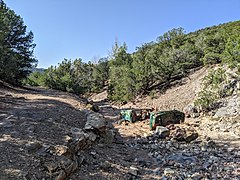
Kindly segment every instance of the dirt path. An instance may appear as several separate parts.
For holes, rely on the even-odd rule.
[[[1,87],[0,100],[0,150],[2,153],[0,157],[0,171],[1,179],[20,179],[24,177],[38,177],[42,173],[44,160],[43,159],[46,155],[44,151],[58,145],[63,145],[67,143],[70,130],[75,127],[82,128],[85,123],[85,113],[80,110],[83,104],[82,99],[70,94],[52,90],[48,90],[39,88],[34,90],[28,90],[11,87]],[[41,148],[41,152],[34,153]]]
[[[98,142],[85,151],[78,152],[79,157],[81,157],[81,165],[67,179],[71,180],[80,179],[164,179],[178,178],[182,179],[198,177],[207,178],[222,178],[235,179],[240,171],[240,153],[238,148],[227,143],[227,146],[219,147],[213,144],[207,133],[210,131],[221,134],[223,130],[218,131],[210,128],[217,126],[214,123],[208,127],[202,126],[200,120],[194,119],[182,126],[186,128],[190,127],[206,133],[201,135],[197,140],[191,143],[177,142],[170,139],[162,139],[157,136],[150,135],[148,120],[137,122],[133,124],[129,123],[125,123],[120,125],[116,123],[119,118],[119,109],[104,101],[107,92],[91,97],[100,106],[100,113],[104,116],[108,126],[106,134],[101,137]],[[0,157],[0,171],[1,179],[53,179],[53,174],[49,174],[49,170],[54,169],[54,164],[49,165],[48,162],[59,161],[51,158],[59,156],[49,156],[49,153],[54,153],[54,148],[66,145],[69,141],[69,136],[72,130],[83,128],[86,121],[85,100],[75,95],[58,91],[38,88],[33,90],[27,90],[10,87],[0,87],[0,150],[2,154]],[[216,161],[221,168],[215,168]],[[233,132],[225,132],[226,136]]]
[[[2,154],[0,158],[0,171],[1,179],[48,179],[52,175],[47,173],[46,164],[51,161],[55,162],[49,154],[57,147],[60,147],[68,143],[70,133],[73,128],[82,129],[86,121],[85,100],[75,95],[54,90],[39,88],[31,90],[27,90],[9,86],[11,87],[0,87],[0,150]],[[153,160],[147,156],[148,151],[143,149],[141,152],[130,146],[135,137],[131,137],[120,133],[120,129],[113,127],[114,122],[118,117],[118,111],[113,109],[109,104],[101,103],[101,112],[105,117],[108,123],[110,130],[106,136],[97,144],[93,146],[85,152],[80,152],[84,158],[83,163],[76,172],[69,177],[69,179],[79,179],[79,177],[86,179],[127,179],[141,172],[152,168],[154,164]],[[144,165],[145,169],[139,169],[140,165]]]

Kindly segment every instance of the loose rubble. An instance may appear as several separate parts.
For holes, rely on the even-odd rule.
[[[240,179],[240,150],[236,148],[230,148],[227,146],[222,147],[215,144],[215,142],[208,138],[202,139],[195,139],[189,142],[182,141],[183,139],[176,138],[177,134],[175,134],[168,138],[164,139],[158,134],[154,134],[145,138],[136,138],[136,142],[128,146],[135,147],[139,150],[143,149],[147,149],[149,151],[148,156],[156,160],[158,169],[153,171],[147,172],[161,177],[161,179],[175,178],[180,179],[188,179],[186,178],[195,179]]]

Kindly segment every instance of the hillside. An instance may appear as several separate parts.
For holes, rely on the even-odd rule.
[[[134,101],[137,97],[147,95],[153,96],[157,93],[165,92],[169,88],[178,82],[185,83],[182,79],[185,79],[194,71],[203,67],[220,66],[227,66],[238,69],[238,75],[240,61],[239,57],[240,43],[240,21],[235,21],[201,29],[190,33],[185,33],[184,28],[175,28],[166,32],[160,36],[154,41],[143,44],[139,47],[137,47],[135,52],[129,54],[128,48],[126,43],[120,44],[116,41],[112,48],[111,56],[98,59],[96,63],[86,63],[81,59],[69,60],[65,59],[56,66],[51,66],[42,74],[34,73],[30,75],[25,83],[29,85],[38,85],[73,93],[87,95],[100,92],[104,89],[108,91],[108,99],[117,103],[126,104],[127,102]],[[176,106],[180,106],[173,103],[170,107]],[[173,97],[172,100],[177,98]],[[182,102],[185,104],[188,102]]]
[[[7,180],[21,179],[26,180],[76,180],[80,179],[99,180],[111,179],[115,180],[156,179],[240,179],[240,25],[240,21],[230,22],[198,30],[194,32],[188,33],[181,27],[171,29],[157,37],[155,41],[147,42],[136,48],[135,52],[129,53],[127,44],[116,41],[107,57],[95,57],[89,62],[80,58],[74,59],[64,59],[56,66],[51,66],[46,69],[36,68],[38,61],[34,53],[35,45],[33,32],[25,25],[22,17],[18,15],[6,5],[4,1],[0,0],[0,153],[0,179]],[[56,51],[58,43],[51,42],[56,38],[49,39],[49,44],[56,49],[50,52],[43,52],[38,56],[51,55],[58,57],[66,57],[58,54],[66,52],[70,48],[72,53],[81,51],[95,53],[86,49],[88,44],[92,47],[105,42],[92,44],[85,43],[86,47],[80,48],[84,41],[76,39],[84,34],[80,32],[70,34],[74,36],[77,44],[67,42],[68,37],[61,39],[64,52]],[[148,29],[157,30],[155,22],[154,27],[144,25]],[[72,29],[76,21],[72,21],[68,34]],[[52,63],[55,59],[44,57],[48,60]],[[93,32],[89,30],[90,36],[85,37],[93,37]],[[116,20],[117,24],[121,26],[121,21]],[[99,32],[99,28],[91,28]],[[61,21],[61,25],[67,26]],[[75,13],[74,17],[79,19]]]
[[[187,77],[177,81],[173,82],[172,88],[167,89],[166,91],[157,93],[153,95],[153,97],[148,96],[136,98],[136,99],[133,104],[131,102],[123,106],[124,107],[142,108],[146,108],[155,107],[159,110],[165,110],[174,109],[178,110],[183,111],[186,106],[190,104],[193,104],[195,99],[196,99],[198,93],[200,92],[201,88],[202,79],[206,76],[209,71],[209,68],[202,68],[192,72],[192,74]]]
[[[239,117],[223,118],[214,119],[211,117],[187,118],[184,124],[178,125],[173,125],[170,136],[166,138],[161,138],[149,130],[149,120],[140,121],[135,123],[125,123],[120,125],[116,123],[119,119],[119,109],[104,101],[107,93],[97,94],[91,97],[99,106],[102,117],[86,109],[86,99],[78,96],[60,91],[40,88],[24,89],[15,87],[2,83],[0,89],[0,119],[1,137],[0,149],[2,153],[0,163],[1,167],[0,174],[2,179],[77,179],[81,178],[86,179],[138,179],[189,178],[194,179],[209,178],[238,179],[240,167],[239,145],[240,139],[240,126]],[[199,88],[202,77],[207,73],[209,69],[204,68],[195,71],[186,79],[182,81],[182,85],[177,85],[168,90],[162,95],[158,95],[153,99],[146,97],[138,98],[136,104],[128,104],[124,106],[139,108],[155,105],[162,109],[176,108],[181,110],[186,105],[192,102]],[[180,130],[190,133],[198,133],[198,138],[189,143],[173,139],[177,137],[175,133]],[[90,131],[85,129],[89,118],[94,116],[99,128],[104,126],[99,120],[106,120],[106,129]]]

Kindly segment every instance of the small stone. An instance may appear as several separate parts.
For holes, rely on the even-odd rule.
[[[198,113],[192,113],[191,116],[192,118],[196,118],[200,116],[200,114]]]
[[[197,137],[198,139],[198,133],[190,131],[188,131],[186,132],[185,141],[189,143],[190,142],[196,139]]]
[[[107,171],[111,169],[112,168],[111,164],[107,161],[103,162],[100,163],[100,168],[104,170],[105,171]]]
[[[196,172],[197,173],[195,173],[190,177],[195,180],[199,180],[202,179],[202,175]]]
[[[29,152],[33,152],[36,151],[42,147],[42,145],[38,142],[28,142],[30,143],[26,144],[26,148]]]
[[[44,166],[49,170],[47,171],[51,174],[55,171],[57,171],[55,170],[59,167],[58,166],[56,163],[50,162],[49,163],[45,163]]]
[[[103,148],[105,145],[101,143],[100,144],[99,142],[98,147]]]
[[[64,139],[65,142],[68,142],[73,138],[67,135],[65,135],[63,139]]]
[[[160,173],[160,168],[157,168],[153,170],[153,172],[155,175],[159,175]]]
[[[170,168],[166,168],[164,171],[164,175],[171,175],[175,174],[175,170],[174,170]]]
[[[130,166],[130,168],[129,173],[135,176],[139,175],[138,174],[138,169],[136,167]]]
[[[144,132],[143,137],[147,138],[149,135],[150,134],[145,133]]]
[[[166,180],[169,179],[165,176],[162,176],[161,179],[162,180]]]
[[[66,175],[70,175],[74,170],[73,171],[74,163],[73,161],[68,167],[66,167],[64,171],[65,171]]]
[[[57,145],[53,148],[55,148],[55,155],[56,153],[59,157],[60,156],[64,154],[67,153],[68,149],[68,147],[63,145]]]
[[[206,137],[206,141],[208,141],[212,139],[210,137]]]
[[[67,175],[64,171],[65,170],[61,170],[59,174],[56,178],[56,180],[62,180],[66,179]]]
[[[97,153],[93,151],[89,153],[92,155],[95,156],[96,154]]]

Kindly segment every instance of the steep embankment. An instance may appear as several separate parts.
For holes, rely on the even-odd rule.
[[[130,107],[135,108],[149,108],[153,107],[158,109],[159,110],[167,110],[176,109],[181,111],[189,104],[193,103],[195,98],[196,98],[197,94],[201,89],[201,83],[204,76],[206,76],[210,68],[205,67],[198,70],[192,72],[192,74],[185,78],[177,82],[174,82],[177,84],[171,88],[168,89],[164,92],[156,94],[152,97],[146,96],[148,97],[139,97],[133,102],[131,102],[123,106],[122,107],[122,108],[126,108]]]
[[[137,108],[135,109],[149,108],[153,107],[160,111],[165,110],[169,110],[176,109],[182,111],[189,105],[194,103],[199,91],[201,91],[201,87],[202,79],[207,75],[209,71],[215,68],[214,66],[208,68],[206,67],[200,69],[194,72],[186,78],[181,80],[175,87],[168,89],[163,93],[156,94],[154,98],[149,97],[151,96],[143,97],[139,97],[133,102],[131,102],[121,107],[122,108]],[[240,110],[240,104],[236,101],[240,98],[239,94],[237,94],[225,99],[225,104],[233,104],[235,113],[239,115],[228,117],[229,116],[223,117],[213,117],[209,116],[196,118],[187,118],[185,123],[195,124],[195,127],[202,136],[209,136],[217,142],[224,144],[231,144],[236,147],[240,146],[240,116],[239,118]],[[217,113],[223,109],[227,109],[224,107],[218,110]],[[225,111],[233,111],[232,109],[228,110],[228,109],[223,112],[227,114]],[[136,133],[133,129],[130,132]],[[196,126],[195,122],[199,122]],[[129,130],[126,131],[129,133]]]

